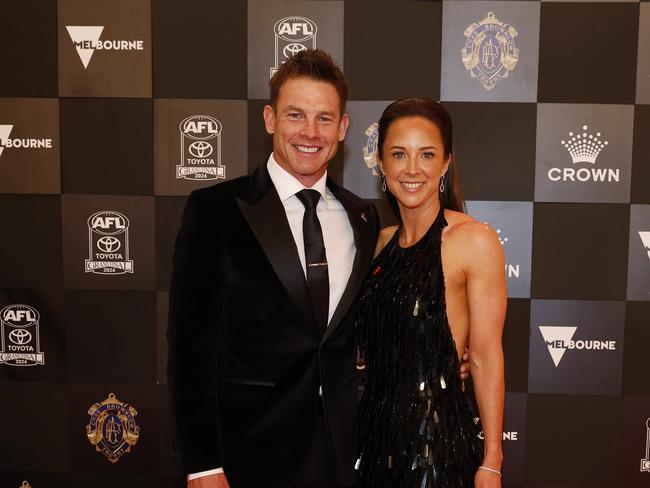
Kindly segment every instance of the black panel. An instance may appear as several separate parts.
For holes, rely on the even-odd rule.
[[[61,137],[62,193],[153,195],[153,107],[151,99],[61,99]]]
[[[450,113],[454,126],[454,136],[453,148],[464,194],[466,200],[511,200],[532,201],[534,192],[536,120],[536,105],[520,103],[458,103],[446,102],[445,105]]]
[[[69,464],[67,435],[68,423],[68,413],[66,407],[67,384],[40,383],[2,383],[2,402],[0,402],[0,418],[4,419],[2,431],[2,447],[0,451],[0,469],[46,471],[67,471]]]
[[[528,380],[528,341],[530,314],[530,301],[527,299],[521,299],[509,298],[504,331],[503,340],[506,386],[507,391],[512,392],[526,392]]]
[[[66,295],[66,318],[68,347],[68,375],[71,382],[101,382],[110,381],[126,383],[140,383],[151,384],[154,380],[155,350],[155,291],[119,291],[67,290]]]
[[[440,62],[442,9],[440,3],[430,2],[381,2],[356,0],[345,2],[345,70],[350,82],[350,98],[354,100],[392,100],[407,96],[425,96],[438,99],[440,94]]]
[[[623,367],[623,393],[627,395],[634,394],[650,394],[650,382],[648,378],[648,371],[650,371],[650,356],[647,351],[650,343],[650,328],[649,324],[650,312],[650,302],[628,302],[626,306],[624,358]],[[650,418],[650,404],[648,414]]]
[[[57,13],[57,0],[10,0],[3,2],[0,18],[0,43],[2,47],[2,74],[0,78],[0,96],[35,97],[54,97],[58,96],[57,31],[56,19]]]
[[[628,245],[629,205],[615,204],[553,204],[535,203],[533,237],[532,298],[590,299],[624,300],[626,295],[626,280]]]
[[[13,288],[56,288],[62,286],[61,252],[61,208],[59,196],[30,196],[0,195],[0,221],[4,230],[3,237],[0,241],[0,287]]]
[[[246,22],[246,0],[230,0],[226,2],[216,2],[209,0],[192,0],[184,1],[181,9],[177,1],[169,0],[156,0],[151,2],[152,13],[153,63],[153,91],[155,97],[182,98],[245,99],[247,90],[246,67],[247,45]]]
[[[544,102],[609,103],[635,103],[637,45],[639,27],[639,6],[635,4],[561,3],[543,2],[541,6],[538,101]]]
[[[569,486],[616,486],[617,476],[617,450],[620,426],[621,403],[619,397],[542,395],[528,394],[528,401],[526,467],[526,481],[532,485],[543,484]]]
[[[647,136],[650,134],[650,105],[638,105],[635,107],[634,126],[634,135],[632,167],[631,198],[631,203],[650,204],[650,137]]]

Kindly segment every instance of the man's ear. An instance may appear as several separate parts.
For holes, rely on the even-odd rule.
[[[263,112],[263,116],[266,130],[268,134],[273,134],[275,127],[275,118],[276,118],[274,110],[270,105],[265,105]]]
[[[349,116],[346,112],[341,118],[339,125],[338,141],[341,142],[344,140],[349,126],[350,121]]]

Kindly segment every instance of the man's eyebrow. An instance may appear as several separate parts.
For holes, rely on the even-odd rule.
[[[298,112],[303,113],[306,111],[305,110],[297,106],[289,105],[282,111],[285,112]],[[328,110],[324,110],[326,111],[322,111],[318,112],[318,115],[328,115],[333,117],[336,116],[336,112]]]
[[[301,108],[296,106],[290,105],[288,105],[284,110],[284,112],[303,112],[305,111]]]

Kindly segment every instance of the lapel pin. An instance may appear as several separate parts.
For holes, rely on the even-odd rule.
[[[361,219],[365,222],[367,222],[367,217],[366,219],[365,213],[361,213]]]

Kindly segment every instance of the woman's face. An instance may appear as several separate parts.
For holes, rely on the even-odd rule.
[[[438,194],[441,176],[447,171],[451,156],[445,157],[445,150],[440,130],[433,122],[418,116],[399,118],[389,126],[383,146],[383,156],[380,162],[380,166],[385,176],[387,187],[403,208],[414,209],[422,207],[435,206],[439,204]]]

